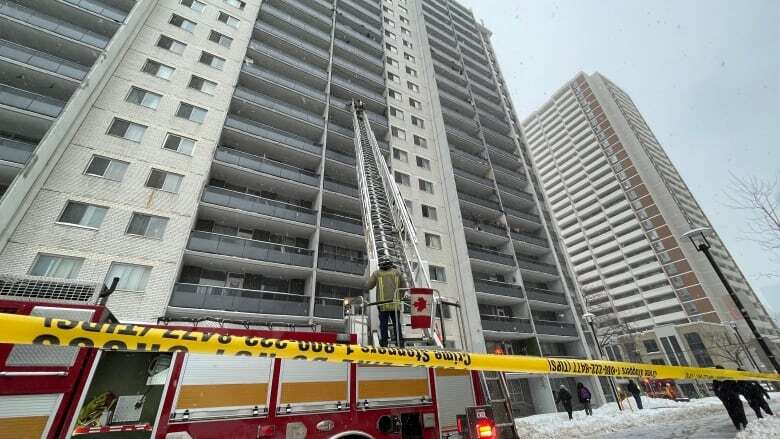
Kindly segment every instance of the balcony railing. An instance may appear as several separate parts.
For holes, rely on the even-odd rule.
[[[370,98],[379,103],[385,106],[385,100],[382,95],[376,92],[337,75],[333,73],[332,82],[337,85],[364,98]]]
[[[308,315],[310,297],[299,294],[295,294],[245,289],[230,288],[184,283],[176,283],[171,297],[170,306],[184,308],[266,314],[304,316]]]
[[[37,145],[20,141],[3,137],[0,137],[0,161],[4,161],[22,164],[27,163]]]
[[[43,52],[19,45],[8,40],[0,39],[0,56],[54,73],[62,75],[75,80],[83,80],[89,70],[89,67]]]
[[[533,333],[529,319],[491,315],[484,315],[480,315],[483,330],[513,333],[524,333],[529,334]]]
[[[338,56],[334,56],[334,64],[343,69],[344,74],[348,74],[357,79],[365,81],[370,83],[377,88],[384,90],[385,82],[383,77],[362,67],[361,67],[350,61]]]
[[[327,148],[325,154],[326,158],[329,158],[340,162],[349,165],[355,165],[356,161],[355,157],[340,152],[331,148]]]
[[[371,39],[356,31],[349,26],[341,23],[337,23],[337,31],[342,31],[351,37],[362,42],[362,43],[378,52],[382,52],[383,50],[381,44],[375,40]]]
[[[43,29],[70,39],[102,49],[106,47],[110,39],[109,37],[76,26],[66,21],[43,14],[37,11],[12,2],[5,1],[0,4],[0,16],[5,16],[26,23],[31,26]]]
[[[574,324],[570,323],[552,321],[538,320],[534,319],[534,323],[537,333],[547,335],[570,336],[575,337],[579,335]]]
[[[0,104],[35,113],[54,118],[58,116],[66,103],[57,99],[2,84],[0,84]]]
[[[251,50],[264,55],[277,61],[285,63],[322,80],[327,80],[327,75],[322,69],[316,68],[294,57],[288,55],[276,49],[252,39],[249,46]]]
[[[463,131],[453,127],[447,124],[446,129],[447,134],[456,137],[477,148],[482,149],[482,142],[473,136]]]
[[[318,262],[317,266],[319,269],[344,273],[359,275],[364,275],[367,267],[367,261],[325,254],[320,254],[318,257]]]
[[[309,224],[315,224],[317,211],[274,200],[233,191],[227,189],[211,186],[207,186],[203,193],[202,201],[208,203],[241,210]]]
[[[529,202],[534,203],[534,198],[532,194],[503,185],[499,185],[500,191],[510,194],[523,200]]]
[[[514,260],[511,255],[502,253],[494,250],[472,246],[468,246],[468,253],[470,257],[486,261],[493,262],[509,266],[514,266]]]
[[[346,195],[357,198],[359,194],[357,186],[350,185],[336,180],[325,177],[324,182],[324,188],[328,190]]]
[[[473,154],[471,152],[465,151],[454,147],[450,149],[450,154],[455,157],[461,158],[469,161],[474,164],[486,167],[488,166],[488,162],[482,156]]]
[[[231,236],[199,231],[191,231],[187,249],[200,252],[282,264],[306,267],[311,267],[313,263],[313,254],[312,250]]]
[[[487,178],[476,175],[466,171],[460,169],[456,167],[453,167],[454,175],[459,176],[482,185],[489,186],[492,190],[493,186],[493,181]]]
[[[505,207],[505,210],[508,216],[509,215],[529,221],[540,224],[541,223],[539,217],[533,214],[526,213],[512,208]]]
[[[541,238],[536,237],[528,235],[523,233],[512,231],[511,233],[512,239],[519,241],[528,243],[543,247],[547,247],[547,241]]]
[[[318,127],[324,128],[324,122],[321,116],[316,115],[295,107],[289,103],[255,92],[243,87],[237,87],[234,92],[234,97],[282,114],[302,120]]]
[[[480,222],[466,218],[462,219],[465,228],[466,227],[474,230],[487,232],[501,237],[506,237],[506,232],[504,229],[494,225]]]
[[[364,230],[363,225],[361,220],[323,211],[321,219],[321,226],[327,228],[342,231],[359,235],[364,235]]]
[[[339,39],[334,39],[334,45],[345,52],[350,53],[359,58],[367,61],[372,64],[378,68],[383,68],[381,58],[371,54],[357,47],[343,41]]]
[[[271,35],[276,38],[284,41],[291,45],[308,52],[309,55],[320,57],[322,59],[326,61],[329,55],[328,51],[308,42],[301,40],[299,36],[286,32],[266,23],[256,21],[255,28],[258,31]],[[310,25],[308,29],[313,29]]]
[[[522,288],[518,285],[502,282],[484,279],[475,279],[474,282],[476,291],[486,293],[523,299],[523,293]]]
[[[331,26],[331,17],[322,13],[311,7],[307,5],[304,1],[296,0],[285,0],[285,2],[294,7],[306,13],[312,17],[319,21],[324,25]]]
[[[526,294],[529,300],[535,300],[537,301],[564,305],[568,304],[567,298],[564,293],[535,288],[530,288],[526,287]]]
[[[314,316],[323,318],[340,319],[344,319],[344,299],[340,298],[320,297],[315,295],[314,300]]]
[[[319,155],[321,152],[321,147],[317,145],[311,140],[307,138],[257,122],[241,118],[234,115],[228,115],[224,126],[239,130],[249,134],[270,140],[308,152]]]
[[[276,84],[297,92],[309,98],[315,99],[323,103],[325,100],[325,93],[322,91],[308,86],[275,73],[269,70],[259,67],[254,64],[244,63],[242,66],[242,72],[248,75],[261,79],[270,80]]]
[[[218,147],[215,153],[215,160],[222,162],[231,164],[281,178],[287,180],[291,180],[313,186],[319,186],[319,176],[315,173],[264,157],[253,155],[236,149],[223,147]]]
[[[280,20],[288,23],[299,31],[304,32],[319,38],[324,41],[329,42],[330,36],[326,33],[294,17],[271,5],[263,5],[263,14],[269,14]]]
[[[526,256],[515,254],[518,261],[518,265],[522,268],[541,272],[556,275],[558,274],[557,268],[553,265],[537,261],[532,258]]]
[[[497,202],[483,198],[474,196],[460,191],[458,191],[458,196],[460,200],[465,201],[496,210],[499,210],[499,205]]]
[[[442,113],[445,119],[445,122],[448,122],[447,119],[453,120],[455,125],[463,129],[469,129],[473,132],[477,130],[477,124],[472,118],[464,116],[459,113],[444,106],[442,106]]]

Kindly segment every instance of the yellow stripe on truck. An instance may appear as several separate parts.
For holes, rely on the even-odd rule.
[[[241,384],[188,385],[182,385],[176,407],[180,409],[210,408],[240,406],[266,406],[268,387],[268,383],[243,383]]]
[[[22,417],[0,418],[0,439],[12,439],[41,437],[46,427],[48,420],[48,416],[31,416],[29,417]]]
[[[673,366],[594,360],[558,359],[526,356],[486,354],[440,350],[380,348],[334,343],[280,340],[247,336],[237,336],[207,332],[156,328],[132,324],[96,323],[10,314],[0,314],[0,343],[91,347],[109,350],[149,352],[185,352],[237,356],[271,357],[302,360],[427,367],[539,374],[594,376],[607,376],[664,379],[726,379],[780,381],[780,374],[722,369]]]
[[[436,369],[436,376],[439,377],[462,376],[468,375],[469,372],[467,370],[449,369]]]
[[[321,382],[285,382],[281,384],[280,404],[287,404],[306,403],[321,402],[346,401],[349,399],[347,382],[333,382],[323,381]]]
[[[357,397],[359,400],[370,399],[393,398],[412,398],[425,396],[429,395],[428,379],[410,379],[404,380],[392,379],[390,380],[361,380],[358,384],[358,393]]]

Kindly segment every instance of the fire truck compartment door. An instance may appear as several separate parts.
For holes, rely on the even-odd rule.
[[[423,398],[430,399],[430,388],[428,380],[428,369],[419,367],[403,367],[358,365],[357,370],[357,399],[361,402],[369,401],[370,402],[396,402],[409,401],[421,403]]]
[[[41,394],[39,395],[18,395],[0,396],[0,439],[33,438],[46,438],[52,421],[62,398],[62,394]]]
[[[291,411],[333,408],[341,404],[341,408],[346,408],[349,400],[349,363],[312,362],[297,360],[282,360],[280,377],[279,404],[280,412],[285,414],[288,404]]]
[[[200,354],[189,354],[186,358],[176,405],[177,413],[185,410],[194,411],[216,409],[226,410],[252,407],[264,408],[268,406],[268,402],[273,360],[266,358],[220,356]]]
[[[465,407],[475,406],[475,398],[471,376],[471,372],[467,371],[444,369],[435,369],[438,417],[442,431],[457,430],[457,425],[456,416],[459,414],[465,414]]]

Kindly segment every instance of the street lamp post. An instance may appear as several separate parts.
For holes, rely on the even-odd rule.
[[[681,236],[689,238],[696,250],[703,253],[720,279],[731,298],[740,312],[757,341],[759,345],[769,360],[776,372],[780,373],[780,364],[762,336],[756,328],[753,322],[742,303],[714,259],[710,251],[711,246],[704,232],[711,230],[707,227],[701,227],[686,232]],[[698,244],[694,238],[699,238]]]
[[[600,359],[604,361],[604,355],[603,350],[597,335],[595,325],[595,315],[587,311],[582,317],[588,324],[591,329],[592,334],[599,353]],[[621,411],[623,410],[617,391],[616,385],[613,377],[608,377],[608,379],[612,393],[616,403]]]
[[[737,327],[737,323],[731,320],[728,324],[734,332],[740,345],[741,349],[744,350],[749,361],[752,364],[756,371],[760,371],[761,370],[745,342]]]

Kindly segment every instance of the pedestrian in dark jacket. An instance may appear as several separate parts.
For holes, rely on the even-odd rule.
[[[773,413],[765,398],[770,398],[768,393],[757,381],[744,381],[740,383],[742,388],[741,392],[747,400],[749,405],[754,411],[756,414],[757,418],[763,418],[762,409],[769,415],[773,415]]]
[[[578,399],[583,405],[585,409],[586,415],[592,415],[591,400],[591,393],[589,389],[580,382],[576,384]]]
[[[640,391],[639,387],[632,381],[634,380],[629,380],[628,384],[627,389],[635,399],[638,409],[643,409],[642,400],[641,401]]]
[[[572,397],[565,385],[561,384],[557,395],[555,399],[556,404],[560,402],[568,414],[569,419],[571,420],[573,419],[572,414]]]
[[[717,380],[713,380],[713,389],[716,395],[723,403],[731,420],[737,430],[739,431],[747,427],[747,421],[743,405],[739,396],[741,388],[739,384],[733,380],[727,380],[721,381]],[[715,366],[719,369],[723,369],[723,366]]]

